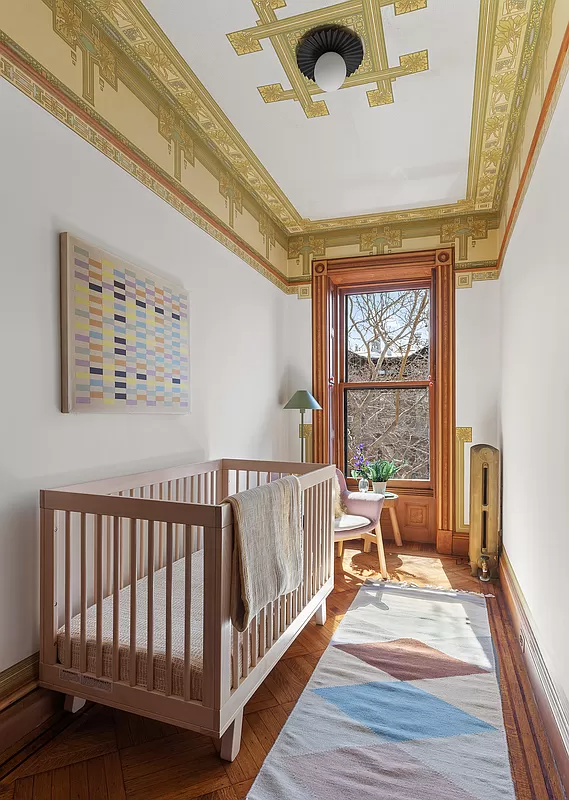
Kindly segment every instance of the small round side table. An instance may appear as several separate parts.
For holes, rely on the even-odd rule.
[[[399,499],[398,495],[392,492],[386,492],[384,498],[384,508],[388,509],[393,529],[395,542],[397,546],[401,547],[403,544],[396,511],[396,506]],[[375,540],[375,536],[365,537],[364,551],[369,552],[371,547],[371,543]]]

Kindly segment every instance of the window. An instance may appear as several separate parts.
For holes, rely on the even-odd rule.
[[[340,366],[341,409],[345,473],[349,474],[356,446],[362,443],[367,457],[371,459],[382,458],[395,461],[401,468],[396,479],[407,481],[430,481],[432,473],[431,425],[434,387],[431,377],[434,373],[433,360],[430,285],[388,288],[344,293],[342,300],[343,306],[341,339],[343,343],[343,362]]]

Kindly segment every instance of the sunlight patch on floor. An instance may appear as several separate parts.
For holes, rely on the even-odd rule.
[[[445,566],[439,557],[401,554],[389,549],[387,553],[388,572],[392,580],[415,582],[447,588],[452,588],[451,582],[445,571]],[[352,576],[360,582],[369,578],[379,578],[379,567],[375,547],[370,554],[363,554],[360,548],[345,546],[342,558],[342,568],[345,576]]]

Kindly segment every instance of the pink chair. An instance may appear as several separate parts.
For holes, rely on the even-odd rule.
[[[372,541],[376,542],[378,553],[380,572],[384,579],[388,578],[380,521],[385,496],[371,493],[349,492],[343,473],[337,468],[336,472],[340,488],[341,499],[347,513],[334,522],[334,538],[338,545],[338,555],[342,555],[344,541],[359,538],[364,538],[364,552],[370,552]]]

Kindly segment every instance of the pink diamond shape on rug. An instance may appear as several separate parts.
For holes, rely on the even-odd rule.
[[[378,800],[382,799],[401,800],[416,798],[423,800],[474,800],[474,796],[453,782],[451,778],[438,773],[408,754],[401,748],[391,744],[383,744],[377,747],[357,748],[343,748],[323,753],[305,755],[289,759],[287,769],[308,791],[300,796],[317,800],[347,800],[353,798],[359,800]],[[287,794],[263,793],[260,780],[249,795],[253,800],[272,797],[286,798]],[[283,789],[287,788],[284,779],[280,784]],[[289,784],[290,795],[294,787]],[[280,785],[275,781],[272,787]],[[298,797],[296,791],[293,796]]]
[[[450,656],[415,639],[399,639],[389,642],[377,642],[358,644],[334,644],[336,648],[352,655],[400,680],[407,681],[435,678],[441,678],[486,673],[487,670]]]

